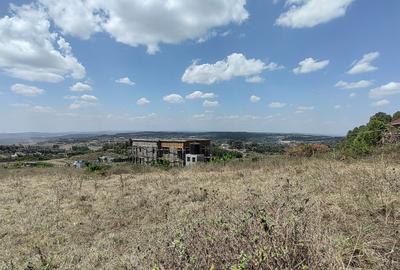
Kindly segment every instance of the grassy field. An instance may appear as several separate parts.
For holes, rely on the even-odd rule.
[[[0,169],[0,269],[236,269],[400,269],[400,161],[381,157],[357,161],[340,161],[329,158],[290,158],[279,156],[263,160],[236,162],[225,164],[210,164],[202,167],[165,170],[153,168],[143,169],[115,168],[113,172],[102,175],[65,168]]]

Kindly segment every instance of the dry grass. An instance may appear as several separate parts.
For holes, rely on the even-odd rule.
[[[277,157],[255,162],[239,162],[226,165],[209,165],[192,169],[150,170],[137,173],[120,170],[123,175],[97,176],[62,168],[0,170],[0,269],[299,269],[400,269],[400,165],[380,159],[347,163],[328,159],[314,159]]]

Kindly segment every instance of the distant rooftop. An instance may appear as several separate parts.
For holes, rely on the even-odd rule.
[[[400,118],[398,119],[397,119],[391,122],[391,125],[394,126],[400,126]]]

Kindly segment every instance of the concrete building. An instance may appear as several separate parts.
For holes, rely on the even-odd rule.
[[[164,161],[173,166],[180,166],[193,165],[199,162],[208,162],[210,159],[210,149],[211,141],[203,139],[193,139],[171,140],[157,140],[135,139],[130,140],[131,148],[131,161],[136,164],[149,164],[149,165]]]

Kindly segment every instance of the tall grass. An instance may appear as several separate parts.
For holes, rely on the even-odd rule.
[[[400,167],[398,161],[379,155],[365,160],[341,161],[329,158],[296,158],[274,157],[263,160],[212,164],[191,168],[164,170],[155,168],[135,170],[122,167],[103,175],[62,168],[31,168],[0,171],[0,269],[290,269],[400,269]]]

